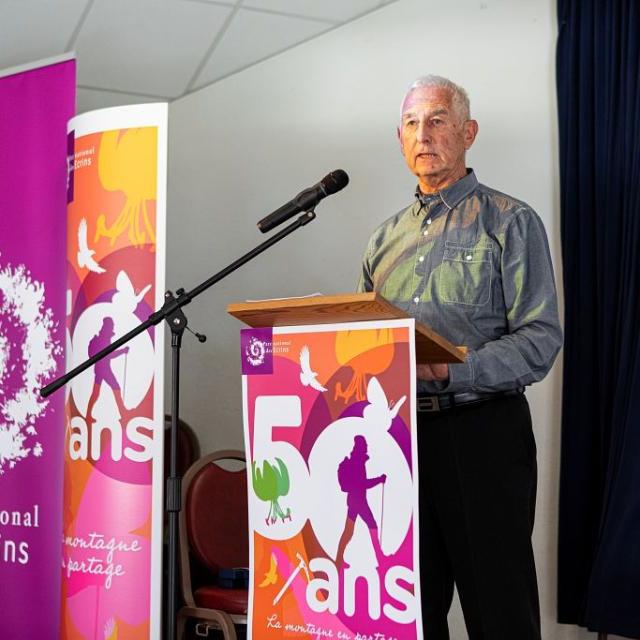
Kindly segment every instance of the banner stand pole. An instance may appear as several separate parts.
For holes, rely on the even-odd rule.
[[[161,308],[132,330],[119,338],[87,360],[41,389],[40,396],[47,397],[94,364],[141,333],[163,321],[168,323],[172,336],[172,416],[170,438],[170,472],[166,486],[165,510],[168,517],[168,545],[166,597],[167,614],[166,619],[165,640],[176,640],[178,567],[178,521],[181,508],[181,479],[177,472],[177,455],[179,404],[180,353],[183,331],[188,328],[188,321],[181,309],[193,299],[218,282],[287,236],[317,218],[312,208],[298,217],[295,221],[188,292],[181,288],[177,290],[175,295],[170,291],[165,292],[165,302]]]

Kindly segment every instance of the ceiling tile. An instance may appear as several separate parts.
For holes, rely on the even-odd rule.
[[[0,69],[20,65],[43,58],[60,54],[66,51],[68,43],[89,0],[58,0],[54,3],[49,0],[0,0]]]
[[[332,27],[324,23],[254,11],[240,10],[234,18],[225,34],[195,82],[195,87],[200,87],[232,73],[288,48]]]
[[[380,0],[277,0],[244,0],[243,6],[274,11],[278,11],[315,18],[335,21],[341,23],[380,6]]]
[[[170,97],[180,96],[230,12],[230,7],[200,2],[159,2],[155,0],[96,0],[79,34],[75,48],[78,55],[78,80],[80,84],[128,92]]]

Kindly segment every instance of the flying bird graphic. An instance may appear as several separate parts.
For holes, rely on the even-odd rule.
[[[310,359],[310,354],[308,346],[304,345],[300,352],[300,364],[301,368],[300,377],[301,383],[305,386],[310,386],[314,389],[321,392],[327,391],[328,390],[317,381],[317,373],[311,370]]]
[[[82,218],[78,227],[78,244],[77,261],[80,268],[86,268],[90,271],[97,273],[104,273],[105,269],[98,264],[93,257],[95,250],[89,249],[87,239],[87,222],[85,218]]]
[[[105,625],[104,630],[104,640],[118,640],[118,631],[117,624],[114,618],[110,618]]]
[[[257,587],[263,588],[271,584],[275,584],[278,578],[277,565],[277,559],[275,555],[271,553],[271,558],[269,572],[265,573],[265,577],[263,581]]]

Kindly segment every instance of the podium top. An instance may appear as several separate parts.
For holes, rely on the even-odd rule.
[[[230,304],[227,308],[228,313],[252,327],[289,326],[381,320],[408,318],[409,314],[399,309],[375,292],[366,293],[279,299]],[[455,346],[431,329],[416,321],[416,332],[415,339],[417,363],[462,363],[466,356],[466,348]]]

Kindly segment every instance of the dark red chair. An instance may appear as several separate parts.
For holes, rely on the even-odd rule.
[[[178,422],[177,472],[180,477],[184,476],[187,470],[200,456],[200,445],[196,434],[192,427],[179,417]],[[171,414],[165,414],[164,419],[164,426],[165,430],[164,439],[164,476],[166,479],[169,475],[170,457],[170,438],[171,418]]]
[[[178,612],[178,638],[182,638],[187,620],[195,618],[198,634],[205,634],[209,628],[221,630],[226,640],[237,640],[234,624],[246,624],[248,603],[248,588],[225,588],[217,585],[218,572],[224,568],[247,568],[249,563],[249,541],[246,467],[232,471],[218,464],[232,461],[246,463],[244,451],[228,450],[206,455],[191,466],[184,477],[182,487],[182,507],[179,520],[181,583],[184,605]]]

